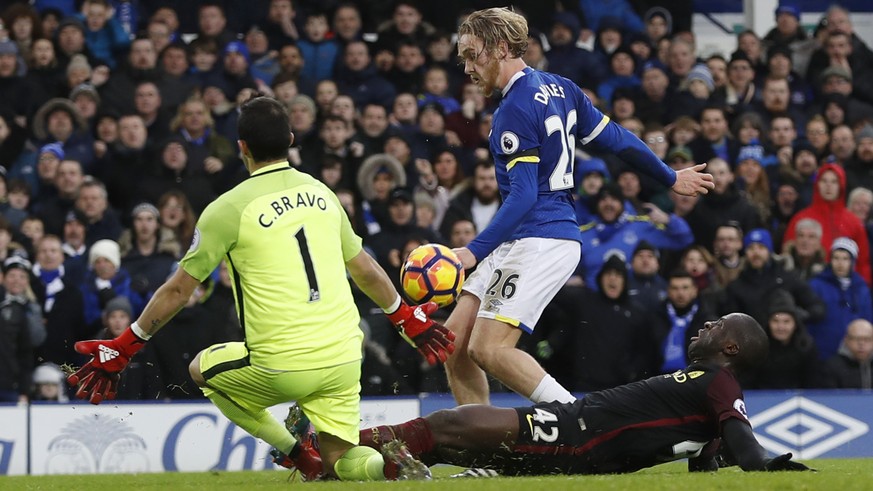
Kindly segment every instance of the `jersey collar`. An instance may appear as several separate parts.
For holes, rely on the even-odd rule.
[[[251,173],[252,177],[274,171],[279,170],[283,170],[283,168],[291,168],[287,160],[282,160],[284,161],[279,161],[266,165]]]
[[[533,72],[533,69],[530,67],[526,67],[514,74],[510,79],[505,86],[502,91],[502,95],[505,97],[513,85],[518,79],[527,74]]]

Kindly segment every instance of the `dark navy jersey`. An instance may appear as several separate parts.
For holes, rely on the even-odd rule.
[[[570,404],[548,403],[517,409],[520,427],[518,439],[501,467],[502,472],[511,474],[548,473],[606,473],[629,472],[673,460],[698,456],[707,444],[720,437],[722,424],[726,419],[735,418],[748,423],[741,389],[733,374],[725,368],[696,364],[683,370],[614,388],[587,394],[584,398]]]
[[[468,247],[480,261],[502,242],[530,237],[581,240],[573,204],[575,150],[577,145],[595,143],[598,147],[616,154],[626,151],[625,160],[657,178],[666,185],[672,185],[676,174],[655,156],[639,139],[616,124],[598,110],[575,83],[560,76],[527,67],[515,74],[503,90],[504,96],[494,114],[489,141],[490,149],[495,161],[496,176],[503,204],[491,223]]]

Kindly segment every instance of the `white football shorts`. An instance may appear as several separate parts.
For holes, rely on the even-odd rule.
[[[464,283],[463,290],[474,295],[481,301],[477,317],[498,320],[520,328],[529,333],[533,331],[535,325],[545,308],[576,269],[581,255],[581,243],[571,240],[531,237],[503,243],[479,263],[476,269]]]

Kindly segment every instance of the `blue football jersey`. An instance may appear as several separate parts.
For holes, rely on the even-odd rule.
[[[489,144],[495,162],[496,176],[503,205],[488,227],[468,245],[469,250],[480,260],[503,242],[529,237],[581,240],[573,203],[575,151],[576,145],[596,144],[599,149],[620,155],[624,160],[669,186],[676,180],[675,173],[652,153],[639,139],[616,124],[596,108],[575,83],[560,76],[526,67],[512,78],[504,90],[504,96],[494,114]]]

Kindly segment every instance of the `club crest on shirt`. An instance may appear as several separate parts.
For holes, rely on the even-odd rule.
[[[747,414],[745,405],[743,400],[741,399],[736,399],[733,404],[734,409],[738,411],[741,414],[747,419],[748,419],[748,415]]]
[[[191,244],[189,248],[189,251],[193,251],[197,249],[199,246],[201,236],[200,232],[198,228],[195,228]]]
[[[500,139],[501,150],[502,150],[504,154],[511,154],[515,153],[518,149],[519,145],[519,140],[516,134],[510,131],[506,131],[501,134]]]

